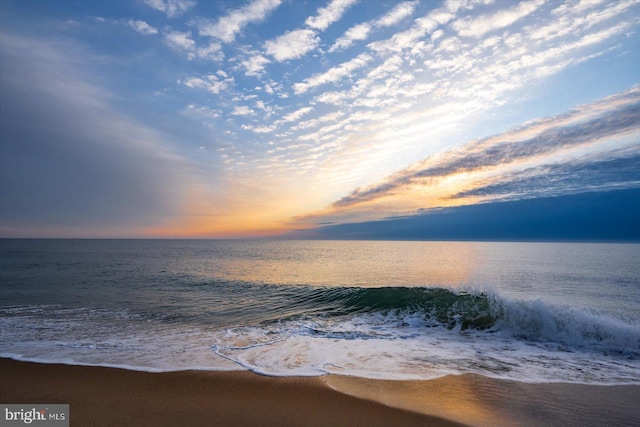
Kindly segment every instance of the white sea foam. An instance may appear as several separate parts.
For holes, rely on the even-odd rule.
[[[272,326],[266,329],[254,327],[239,328],[219,334],[213,348],[216,353],[236,362],[245,368],[267,375],[320,375],[328,373],[387,379],[428,379],[450,374],[470,372],[493,377],[535,382],[566,382],[612,384],[640,382],[640,361],[637,354],[608,354],[583,346],[574,347],[558,341],[536,341],[514,338],[511,331],[497,327],[489,331],[467,330],[452,330],[442,327],[427,327],[414,316],[410,318],[380,319],[381,316],[361,315],[345,321],[335,322],[331,320],[293,321]]]
[[[238,370],[239,366],[217,356],[211,351],[209,334],[201,328],[167,324],[123,311],[98,310],[85,308],[61,309],[57,306],[26,306],[0,309],[0,329],[3,333],[3,339],[0,343],[1,356],[18,360],[96,366],[119,367],[127,369],[155,372],[195,369],[200,370]]]
[[[624,321],[603,313],[597,313],[592,310],[580,309],[573,307],[557,305],[550,305],[539,299],[531,301],[512,301],[504,299],[500,302],[504,312],[503,318],[498,321],[502,326],[508,328],[514,336],[537,342],[552,342],[580,348],[588,347],[595,350],[634,354],[637,358],[640,354],[640,323],[632,321]]]

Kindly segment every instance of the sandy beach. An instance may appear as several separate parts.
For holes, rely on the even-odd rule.
[[[375,426],[394,425],[417,426],[421,425],[452,426],[457,424],[426,415],[389,407],[379,403],[346,395],[328,387],[320,377],[306,378],[280,378],[261,376],[248,372],[221,372],[187,371],[164,373],[149,373],[110,368],[27,363],[1,359],[0,401],[4,403],[69,403],[71,426],[295,426],[358,425]]]
[[[491,379],[475,375],[450,376],[430,381],[384,381],[335,376],[313,377],[266,377],[247,372],[184,371],[165,373],[150,373],[111,368],[29,363],[0,358],[0,402],[5,403],[70,403],[71,426],[103,426],[126,425],[144,426],[181,425],[189,426],[206,425],[320,426],[325,425],[407,426],[418,425],[448,426],[457,425],[637,425],[640,421],[640,386],[592,386],[565,384],[533,384]]]

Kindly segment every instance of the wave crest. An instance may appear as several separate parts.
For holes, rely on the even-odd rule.
[[[334,324],[341,318],[352,318],[359,315],[374,315],[386,322],[419,328],[430,328],[439,327],[454,331],[465,331],[469,330],[507,333],[517,339],[538,342],[549,342],[584,348],[590,346],[605,351],[640,355],[640,324],[612,318],[604,314],[573,307],[549,304],[539,299],[524,301],[511,300],[495,293],[466,290],[455,290],[443,288],[408,287],[358,288],[340,287],[336,288],[309,288],[297,291],[295,298],[291,298],[287,313],[270,319],[277,322],[302,318],[330,318]]]
[[[491,298],[486,294],[482,293],[458,292],[443,288],[421,288],[388,287],[384,288],[341,288],[337,291],[331,291],[328,295],[333,306],[327,313],[334,315],[344,315],[370,313],[402,313],[412,316],[416,314],[423,314],[426,322],[431,326],[444,326],[449,329],[459,329],[464,330],[470,328],[481,330],[491,328],[496,322],[495,311],[491,303]]]

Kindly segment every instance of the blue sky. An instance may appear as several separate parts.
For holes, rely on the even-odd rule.
[[[158,236],[236,237],[272,235],[291,230],[419,214],[432,209],[640,187],[640,2],[636,0],[604,1],[475,1],[291,0],[215,1],[191,0],[75,1],[0,1],[0,235],[6,237],[129,237]]]

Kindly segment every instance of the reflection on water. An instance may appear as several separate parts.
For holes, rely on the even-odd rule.
[[[263,283],[374,287],[389,286],[442,286],[455,287],[469,282],[471,272],[476,268],[475,263],[477,247],[471,244],[459,242],[391,242],[369,241],[306,241],[260,242],[231,242],[221,251],[215,251],[192,271],[204,277],[221,276],[226,279]]]

